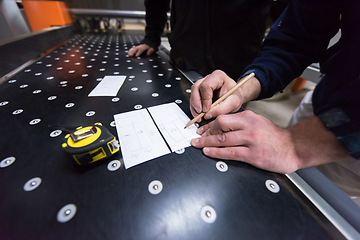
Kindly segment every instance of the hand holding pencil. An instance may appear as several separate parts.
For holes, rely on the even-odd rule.
[[[222,102],[227,98],[232,95],[235,91],[239,89],[242,85],[256,75],[253,73],[252,73],[239,80],[239,82],[223,95],[216,101],[213,103],[211,105],[208,111],[204,112],[202,112],[199,114],[184,127],[186,128],[198,121],[201,118],[209,111],[217,105]],[[198,97],[199,94],[197,94],[195,93],[193,97],[193,93],[191,97],[191,102]],[[198,111],[194,111],[192,104],[191,103],[191,111],[194,116],[195,114],[193,113]],[[195,89],[199,89],[199,87],[195,85],[194,87]],[[210,89],[214,88],[210,86],[209,86]],[[221,73],[223,74],[227,77],[222,71]],[[199,84],[200,83],[196,84],[199,85]]]

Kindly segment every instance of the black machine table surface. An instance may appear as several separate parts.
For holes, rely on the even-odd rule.
[[[0,168],[0,239],[307,239],[342,239],[343,237],[337,230],[285,176],[261,170],[240,162],[211,159],[203,155],[200,149],[189,147],[182,151],[174,152],[125,170],[123,163],[116,171],[108,164],[114,160],[122,162],[121,151],[107,159],[87,167],[77,166],[75,162],[64,153],[61,146],[65,133],[47,127],[51,124],[77,126],[88,126],[100,121],[117,139],[113,115],[175,101],[190,118],[189,103],[191,83],[162,56],[156,54],[150,57],[131,58],[127,56],[127,50],[139,43],[143,36],[137,32],[123,32],[116,35],[100,33],[76,35],[65,44],[45,56],[0,85],[0,160],[4,166]],[[116,97],[88,97],[89,92],[107,75],[127,75],[126,79]],[[162,184],[161,192],[152,194],[148,187],[156,180]],[[13,164],[4,167],[5,162]]]

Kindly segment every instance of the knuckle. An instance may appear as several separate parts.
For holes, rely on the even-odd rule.
[[[223,71],[219,70],[215,70],[213,73],[217,75],[222,75],[223,73]]]
[[[246,110],[242,112],[244,114],[242,115],[250,116],[252,112],[251,110]]]
[[[211,112],[212,118],[221,116],[221,112],[220,109],[219,109],[215,107],[213,109],[212,107],[209,111],[210,114]],[[221,124],[220,121],[219,124]]]
[[[201,84],[197,87],[199,88],[201,92],[206,91],[208,87],[206,84]]]
[[[235,147],[232,147],[228,148],[230,158],[233,160],[238,160],[246,162],[251,162],[251,159],[250,159],[248,154],[241,148]]]
[[[234,152],[234,148],[229,147],[227,148],[226,149],[227,153],[226,153],[229,159],[235,159],[236,155],[235,150]]]
[[[192,90],[197,90],[198,89],[201,84],[202,86],[203,81],[201,80],[199,80],[195,82],[191,87]]]
[[[221,133],[217,135],[217,139],[220,144],[224,143],[225,141],[226,143],[226,138],[227,140],[226,135],[225,133]]]
[[[226,118],[227,119],[228,119],[226,115],[223,115],[227,113],[225,109],[226,108],[219,107],[215,108],[217,107],[214,108],[214,112],[213,116],[217,116],[221,118],[220,119],[221,124],[226,124],[227,122]]]
[[[227,117],[226,115],[219,115],[216,120],[218,121],[219,125],[221,125],[225,124],[227,120],[226,121]]]
[[[256,116],[259,116],[252,111],[250,110],[246,110],[242,112],[244,118],[243,119],[247,121],[250,124],[256,124],[258,121],[258,117]]]

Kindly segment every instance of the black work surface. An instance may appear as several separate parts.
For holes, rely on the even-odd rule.
[[[178,73],[172,65],[161,56],[130,58],[126,56],[126,51],[141,40],[142,36],[136,32],[124,32],[114,36],[103,34],[76,35],[63,46],[55,50],[0,85],[0,161],[9,157],[16,157],[15,163],[0,169],[0,239],[307,239],[339,239],[344,238],[285,176],[260,170],[243,163],[232,161],[223,161],[229,166],[226,172],[219,171],[215,166],[219,160],[205,157],[199,149],[188,147],[183,154],[172,153],[125,170],[123,165],[116,171],[108,171],[108,163],[113,160],[121,160],[121,152],[90,167],[80,167],[63,152],[61,145],[65,134],[51,137],[52,130],[48,128],[49,124],[85,126],[100,122],[117,137],[116,129],[113,124],[113,115],[133,110],[137,104],[143,108],[175,101],[190,117],[189,102],[191,83]],[[111,97],[88,97],[89,93],[105,75],[127,75],[126,79],[117,96],[119,101]],[[72,219],[63,223],[57,221],[57,213],[67,204],[75,204],[78,210]],[[216,211],[216,220],[212,223],[204,222],[200,210],[205,206],[210,206]],[[24,183],[36,177],[42,178],[41,184],[33,191],[23,191]],[[152,195],[148,190],[148,185],[154,180],[162,181],[163,189],[158,195]],[[265,180],[274,180],[281,188],[277,194],[269,191],[265,185]],[[158,97],[153,97],[153,93],[158,93]],[[135,86],[138,90],[132,91]]]

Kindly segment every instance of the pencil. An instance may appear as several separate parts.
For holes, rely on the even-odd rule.
[[[255,74],[253,73],[251,73],[240,80],[234,87],[221,97],[217,100],[211,105],[210,109],[214,107],[224,100],[229,96],[232,94],[240,87],[251,78],[255,76]],[[186,128],[190,126],[195,123],[199,119],[205,115],[205,112],[202,112],[190,121],[185,127]]]

